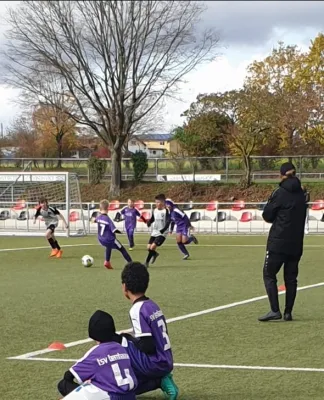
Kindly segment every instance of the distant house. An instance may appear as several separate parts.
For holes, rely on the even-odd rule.
[[[166,157],[168,153],[178,154],[180,147],[177,141],[173,139],[173,134],[148,134],[144,135],[134,135],[131,139],[128,144],[128,150],[133,153],[137,151],[142,151],[146,153],[149,158],[159,158]]]
[[[19,147],[4,147],[0,149],[0,154],[2,158],[7,158],[7,159],[11,158],[15,158],[16,157],[18,152],[19,152]]]

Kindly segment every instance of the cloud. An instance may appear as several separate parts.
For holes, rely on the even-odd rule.
[[[261,46],[270,40],[274,34],[276,30],[281,29],[288,30],[292,33],[299,33],[310,28],[315,30],[320,31],[324,28],[324,2],[320,1],[211,1],[206,3],[207,10],[203,13],[201,23],[206,27],[212,27],[219,30],[222,43],[229,46],[239,46],[243,45],[252,46]]]
[[[164,120],[164,125],[167,130],[177,125],[181,125],[184,120],[180,115],[194,102],[199,94],[219,92],[235,89],[242,87],[246,73],[246,68],[253,60],[262,59],[267,55],[267,52],[251,52],[244,58],[233,60],[231,55],[221,57],[217,60],[208,64],[200,66],[197,70],[193,72],[186,77],[187,82],[180,87],[179,96],[184,101],[178,101],[170,100],[166,101]]]

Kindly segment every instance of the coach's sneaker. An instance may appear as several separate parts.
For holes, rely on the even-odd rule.
[[[165,395],[165,398],[168,400],[176,400],[178,396],[179,392],[179,390],[173,379],[173,377],[171,373],[166,376],[162,378],[161,383],[161,388]]]
[[[155,252],[154,256],[152,258],[151,264],[154,264],[159,255],[159,253]]]
[[[62,250],[58,250],[56,256],[56,258],[62,258],[63,251]]]
[[[58,252],[58,249],[52,249],[51,254],[50,252],[50,257],[54,257],[57,256]]]
[[[188,254],[184,255],[183,260],[188,260],[190,256],[191,255]]]
[[[105,261],[104,266],[105,268],[109,269],[113,269],[113,268],[110,262],[109,261]]]
[[[200,243],[199,242],[197,238],[193,235],[191,235],[193,243],[196,245]]]
[[[257,319],[261,322],[265,322],[269,321],[278,320],[282,319],[282,315],[280,311],[276,312],[271,311],[269,312],[263,316],[262,316]]]

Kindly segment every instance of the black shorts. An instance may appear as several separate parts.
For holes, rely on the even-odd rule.
[[[150,244],[150,245],[154,243],[158,247],[162,245],[166,239],[166,237],[162,235],[156,237],[152,236],[150,238],[148,244]]]
[[[47,228],[47,230],[51,230],[52,233],[54,233],[54,232],[56,228],[57,227],[53,224],[50,224]]]

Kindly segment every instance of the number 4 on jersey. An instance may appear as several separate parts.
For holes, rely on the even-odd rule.
[[[134,382],[132,376],[129,374],[129,370],[127,369],[124,370],[125,378],[123,378],[120,368],[118,364],[119,363],[116,363],[111,365],[117,384],[119,387],[127,385],[129,385],[129,390],[131,390],[135,387]]]
[[[171,345],[169,337],[167,332],[166,325],[163,319],[161,319],[158,321],[158,325],[162,330],[162,334],[164,339],[166,343],[164,346],[164,351],[171,349]]]

